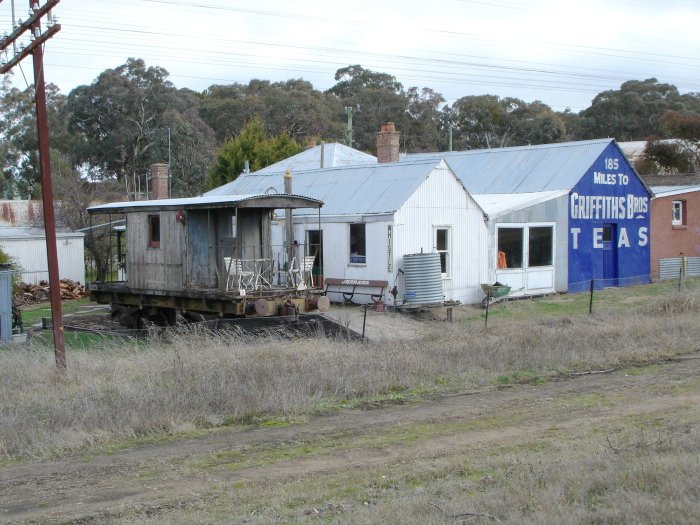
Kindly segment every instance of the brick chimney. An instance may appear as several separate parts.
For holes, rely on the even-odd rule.
[[[393,122],[389,122],[382,125],[380,132],[378,132],[376,137],[377,163],[398,162],[399,160],[400,132],[395,130],[395,126]]]
[[[159,163],[151,165],[151,186],[150,199],[156,200],[157,199],[164,199],[168,198],[168,165],[166,164]]]

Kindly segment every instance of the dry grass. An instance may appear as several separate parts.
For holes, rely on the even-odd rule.
[[[542,523],[575,524],[626,523],[691,524],[700,521],[700,459],[700,438],[696,424],[675,421],[656,427],[630,425],[622,428],[578,429],[572,434],[533,438],[516,444],[483,446],[477,450],[456,448],[449,454],[435,458],[422,458],[374,469],[357,469],[289,481],[275,480],[268,484],[242,483],[214,492],[185,511],[168,512],[156,519],[135,518],[133,523],[223,523],[236,522],[259,523],[281,522],[302,523],[433,524],[478,523],[538,524]],[[607,444],[611,435],[617,450]]]
[[[660,297],[648,304],[644,305],[640,308],[640,312],[654,315],[679,314],[700,309],[700,291],[695,289],[684,291],[675,291],[671,294]]]
[[[322,478],[316,488],[311,480],[299,487],[289,483],[283,487],[276,485],[267,498],[263,487],[252,489],[269,504],[274,504],[256,521],[262,523],[281,515],[285,521],[360,523],[407,523],[440,524],[450,523],[575,524],[623,523],[690,524],[700,519],[699,499],[700,467],[697,428],[666,427],[657,431],[644,431],[649,442],[645,447],[637,444],[638,429],[627,429],[628,448],[620,453],[612,451],[602,436],[584,432],[577,436],[538,439],[511,447],[496,447],[473,451],[464,451],[434,460],[425,459],[371,473],[355,472],[334,479]],[[317,507],[307,504],[298,508],[294,501],[314,501],[310,494],[320,494],[324,503]],[[192,515],[216,522],[210,509],[206,514],[196,513]],[[355,487],[349,494],[342,494],[346,489]]]
[[[70,352],[68,374],[59,378],[54,371],[52,352],[36,345],[27,350],[0,350],[0,457],[42,456],[87,445],[150,435],[170,434],[257,417],[297,414],[349,400],[381,395],[480,386],[494,381],[543,380],[558,373],[599,369],[655,359],[698,348],[700,341],[699,300],[683,296],[650,300],[645,314],[637,310],[619,314],[561,319],[510,320],[486,331],[481,325],[435,323],[428,326],[429,338],[407,342],[372,344],[329,339],[324,337],[292,341],[272,337],[256,340],[198,332],[173,333],[143,348],[113,342],[96,349]]]

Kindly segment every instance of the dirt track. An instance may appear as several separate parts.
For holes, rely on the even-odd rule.
[[[367,468],[446,454],[452,449],[478,446],[482,444],[516,442],[555,426],[560,429],[595,425],[624,416],[674,410],[679,407],[692,410],[696,421],[700,416],[700,361],[697,354],[662,364],[640,374],[629,374],[624,371],[575,377],[542,385],[523,385],[510,388],[457,393],[417,404],[385,406],[369,410],[351,410],[311,417],[307,421],[284,427],[254,427],[219,429],[202,438],[175,441],[160,445],[139,447],[91,457],[71,457],[59,460],[0,467],[0,520],[10,522],[79,520],[85,522],[121,521],[135,515],[162,517],[195,501],[199,502],[216,486],[224,487],[239,480],[265,483],[354,468]],[[325,443],[323,452],[292,455],[288,458],[273,456],[256,460],[260,452]],[[219,468],[218,460],[236,452],[252,461],[235,468]],[[594,395],[607,402],[594,405],[565,403],[561,400]],[[434,430],[408,440],[398,437],[418,425],[431,425]],[[677,384],[692,388],[676,389]]]

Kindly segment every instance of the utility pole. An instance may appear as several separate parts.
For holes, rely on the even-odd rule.
[[[449,134],[448,151],[450,151],[450,153],[453,149],[453,124],[450,123],[449,126]]]
[[[353,108],[350,106],[344,106],[344,110],[347,116],[347,120],[346,139],[348,147],[352,147],[353,137],[353,124],[352,126]]]
[[[169,127],[167,128],[168,136],[168,197],[172,199],[172,169],[171,164],[172,156],[171,133],[171,128]]]
[[[38,145],[47,254],[56,366],[61,371],[65,371],[66,365],[57,251],[55,219],[51,173],[48,125],[43,60],[43,44],[62,28],[49,13],[61,0],[47,0],[43,6],[39,6],[39,0],[29,0],[30,16],[26,21],[18,24],[13,29],[12,33],[4,37],[0,42],[0,51],[4,50],[19,39],[26,31],[30,31],[30,44],[23,48],[20,44],[20,52],[15,54],[7,63],[0,63],[0,74],[4,74],[31,53],[33,57]],[[41,18],[47,14],[47,30],[42,33],[41,26]]]

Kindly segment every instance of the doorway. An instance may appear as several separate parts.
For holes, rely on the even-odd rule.
[[[604,286],[617,286],[618,271],[617,250],[617,224],[603,224],[603,236],[602,240],[603,250],[603,272]]]
[[[305,256],[314,256],[314,260],[312,272],[316,286],[323,286],[323,234],[322,230],[306,230],[305,247]]]

